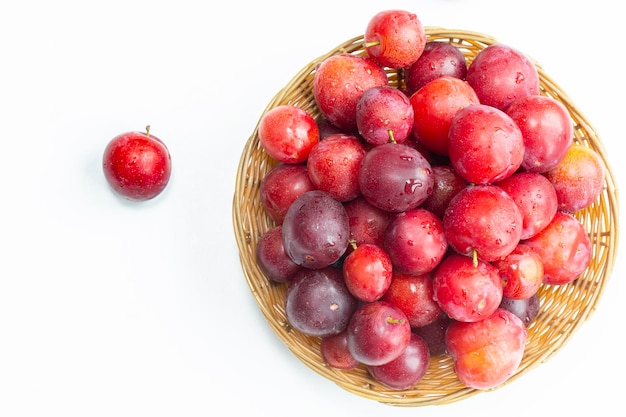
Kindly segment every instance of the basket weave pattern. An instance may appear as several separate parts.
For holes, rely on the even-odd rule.
[[[245,279],[269,326],[297,357],[310,368],[353,394],[395,406],[416,406],[442,404],[458,401],[481,392],[462,385],[454,372],[452,359],[448,356],[432,357],[425,377],[411,389],[402,391],[388,389],[370,377],[364,367],[349,371],[336,370],[325,365],[319,351],[320,338],[306,336],[291,328],[286,318],[284,307],[286,285],[273,283],[265,277],[256,264],[255,247],[260,236],[275,225],[260,203],[259,186],[263,177],[276,163],[260,147],[256,127],[243,149],[237,173],[232,213],[234,229]],[[595,310],[612,270],[618,244],[618,202],[616,185],[600,138],[576,107],[553,80],[536,64],[540,78],[541,94],[555,98],[568,109],[574,124],[574,141],[594,149],[606,163],[605,187],[598,200],[587,208],[574,214],[582,222],[592,241],[592,260],[584,274],[572,283],[560,286],[541,286],[541,312],[528,329],[528,340],[523,359],[517,371],[506,383],[510,383],[554,355]],[[328,57],[340,53],[365,54],[362,35],[341,44],[333,50],[306,65],[269,103],[265,111],[284,104],[297,105],[315,117],[321,116],[311,92],[316,65]],[[497,42],[494,38],[475,32],[426,27],[427,39],[452,43],[462,51],[469,64],[479,51]],[[390,85],[399,86],[402,82],[402,71],[387,70]]]

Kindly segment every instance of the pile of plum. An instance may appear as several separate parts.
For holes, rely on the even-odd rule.
[[[431,356],[451,355],[459,380],[467,387],[487,389],[500,385],[516,371],[523,357],[528,328],[540,311],[539,288],[543,285],[563,285],[575,280],[586,270],[592,256],[590,239],[574,213],[591,205],[604,189],[604,164],[595,151],[574,141],[572,119],[562,102],[541,93],[537,68],[526,55],[500,42],[483,48],[470,63],[455,44],[428,39],[416,14],[402,10],[385,10],[372,17],[364,33],[364,54],[339,53],[320,62],[315,70],[312,92],[321,115],[316,118],[294,105],[281,105],[268,110],[259,121],[258,140],[264,151],[277,162],[260,183],[260,202],[276,225],[260,237],[255,250],[258,267],[276,285],[286,285],[285,312],[290,325],[296,330],[321,339],[320,356],[328,366],[347,371],[363,365],[372,377],[389,388],[401,390],[414,386],[425,376]],[[389,82],[386,69],[401,69],[402,79],[396,85]]]

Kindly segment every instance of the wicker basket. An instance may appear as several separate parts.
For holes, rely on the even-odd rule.
[[[390,390],[371,378],[363,366],[351,371],[336,370],[324,365],[319,352],[320,339],[303,335],[290,327],[286,319],[284,308],[286,285],[278,285],[268,280],[255,263],[255,247],[260,236],[274,225],[259,201],[259,185],[262,178],[276,163],[260,148],[256,128],[243,149],[237,173],[232,211],[234,229],[244,275],[250,289],[270,327],[298,358],[311,369],[353,394],[387,404],[406,407],[452,403],[485,391],[466,388],[454,373],[452,359],[448,356],[433,357],[424,379],[411,389],[403,391]],[[612,270],[618,242],[618,199],[613,174],[607,160],[605,151],[598,135],[571,101],[537,64],[542,94],[553,97],[563,103],[570,112],[575,128],[575,141],[596,150],[606,163],[606,177],[604,189],[596,203],[575,214],[583,223],[591,238],[593,258],[585,273],[573,283],[561,286],[544,286],[540,289],[541,312],[528,329],[528,341],[523,359],[517,371],[506,383],[510,383],[554,355],[595,310]],[[341,53],[364,54],[363,37],[359,36],[349,40],[305,66],[268,104],[266,111],[282,104],[296,105],[308,111],[315,117],[320,115],[313,96],[312,87],[316,64],[330,56]],[[469,62],[485,47],[497,42],[494,38],[475,32],[426,27],[427,39],[449,42],[460,48]],[[389,84],[398,86],[402,81],[402,73],[396,70],[388,70]]]

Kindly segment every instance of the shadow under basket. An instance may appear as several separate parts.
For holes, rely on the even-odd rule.
[[[275,284],[262,273],[255,261],[255,248],[259,238],[275,224],[265,211],[260,201],[259,186],[263,177],[276,163],[260,146],[256,128],[245,144],[237,172],[232,211],[232,219],[244,275],[250,290],[269,326],[288,347],[294,355],[311,369],[350,393],[389,405],[411,407],[452,403],[486,391],[465,387],[456,376],[452,359],[446,355],[431,358],[428,370],[423,379],[410,389],[399,391],[387,388],[369,376],[364,366],[350,371],[336,370],[325,365],[320,354],[320,339],[304,335],[290,327],[287,321],[284,308],[287,284]],[[618,198],[613,174],[606,157],[606,153],[600,138],[591,125],[554,81],[535,63],[539,72],[541,93],[560,101],[570,113],[574,126],[574,141],[594,149],[604,161],[606,169],[604,190],[594,204],[574,214],[583,224],[590,237],[592,245],[592,259],[586,271],[574,282],[560,286],[543,285],[540,290],[541,306],[540,313],[528,328],[528,337],[524,356],[518,369],[506,382],[495,389],[510,383],[549,359],[562,347],[595,310],[612,271],[618,243]],[[365,55],[363,37],[359,36],[349,40],[308,64],[270,101],[265,111],[283,104],[295,105],[307,111],[316,118],[320,115],[312,90],[316,65],[331,55],[346,53]],[[475,32],[426,27],[427,41],[451,42],[462,51],[469,64],[479,51],[497,42],[494,38]],[[401,71],[387,69],[390,86],[399,86],[402,81]]]

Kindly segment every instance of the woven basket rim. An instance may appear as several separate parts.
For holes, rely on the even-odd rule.
[[[426,377],[412,389],[399,392],[387,389],[371,379],[363,368],[348,372],[332,369],[322,363],[319,354],[319,340],[299,335],[286,322],[279,295],[280,287],[265,278],[254,261],[254,248],[260,235],[274,225],[258,202],[258,190],[261,174],[271,169],[273,163],[261,155],[256,124],[242,151],[237,173],[232,210],[232,220],[244,276],[251,292],[268,325],[295,356],[311,369],[347,391],[359,396],[394,406],[411,407],[429,405],[440,405],[459,401],[485,391],[468,388],[461,385],[451,368],[450,357],[432,357]],[[547,75],[539,63],[534,61],[540,77],[541,94],[552,96],[566,106],[573,120],[576,141],[594,149],[604,162],[606,171],[604,189],[597,203],[575,214],[588,229],[593,248],[594,262],[581,277],[573,283],[558,287],[544,285],[541,290],[542,312],[529,328],[529,342],[522,362],[515,374],[495,390],[509,384],[554,356],[596,309],[614,266],[619,238],[619,200],[615,177],[602,141],[594,128],[559,85]],[[270,109],[281,104],[293,104],[313,112],[317,111],[307,88],[317,64],[333,54],[344,53],[364,54],[363,36],[359,34],[303,66],[269,102],[259,119]],[[477,50],[499,42],[495,37],[474,31],[426,26],[427,40],[440,40],[450,42],[462,49],[469,63]],[[400,75],[391,72],[390,79],[398,82]],[[577,309],[569,309],[568,303],[575,303]],[[428,380],[431,375],[438,378]]]

